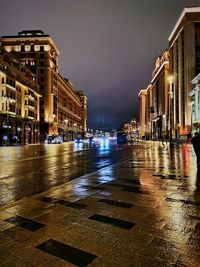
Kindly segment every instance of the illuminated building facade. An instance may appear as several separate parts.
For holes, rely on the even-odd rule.
[[[37,143],[40,137],[39,121],[40,119],[40,101],[39,86],[36,82],[36,76],[27,68],[5,51],[1,50],[0,53],[0,144],[16,144]]]
[[[196,132],[200,132],[200,72],[191,82],[193,87],[192,91],[189,94],[189,95],[191,98],[192,116],[192,133],[194,134]]]
[[[12,53],[21,63],[22,65],[26,66],[36,75],[40,88],[41,99],[40,104],[40,124],[41,140],[44,140],[47,134],[62,134],[66,139],[74,137],[79,130],[80,126],[85,127],[81,123],[86,120],[80,116],[86,113],[80,112],[82,106],[82,102],[78,95],[74,91],[71,84],[59,74],[58,63],[59,51],[51,37],[40,30],[36,31],[25,31],[19,32],[17,36],[1,36],[1,45],[8,53]],[[70,132],[70,136],[68,136],[69,130]],[[73,128],[71,125],[73,122]]]
[[[139,132],[139,124],[137,120],[135,119],[137,118],[133,118],[129,123],[124,124],[123,131],[125,131],[127,134],[128,138],[133,139],[134,139],[138,138]]]
[[[149,86],[147,88],[146,103],[146,107],[145,112],[146,112],[145,116],[146,120],[145,126],[146,124],[145,130],[146,130],[145,134],[147,139],[150,139],[152,136],[152,115],[154,112],[154,108],[152,104],[152,86],[150,83]]]
[[[169,52],[166,50],[163,55],[158,57],[155,63],[155,67],[152,74],[152,79],[149,85],[146,90],[141,90],[139,94],[140,120],[140,136],[145,136],[147,140],[152,138],[157,139],[163,139],[169,135],[169,118],[170,120],[169,111]]]
[[[139,137],[143,137],[142,138],[146,136],[147,119],[147,89],[141,89],[138,95],[139,99],[139,130]]]
[[[169,52],[165,51],[163,55],[158,57],[155,63],[155,67],[153,73],[152,72],[151,89],[151,94],[149,97],[151,98],[150,102],[151,102],[150,112],[149,113],[151,126],[152,128],[152,137],[154,138],[161,139],[165,137],[167,135],[169,135],[169,79]]]
[[[58,134],[63,135],[63,139],[67,141],[72,140],[74,140],[78,136],[82,136],[86,132],[86,128],[87,108],[86,110],[87,103],[87,99],[83,92],[80,91],[76,92],[73,89],[71,81],[62,77],[60,74],[58,77],[58,118],[59,123],[58,126]]]
[[[191,80],[200,72],[200,7],[186,7],[183,11],[176,24],[169,38],[170,64],[170,76],[172,77],[171,86],[172,91],[171,98],[171,105],[173,110],[172,114],[173,114],[171,129],[173,138],[177,138],[186,139],[191,133],[191,116],[192,111],[190,102],[190,98],[189,94],[192,88]]]

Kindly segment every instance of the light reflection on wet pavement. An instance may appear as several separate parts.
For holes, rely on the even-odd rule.
[[[6,266],[143,266],[171,266],[178,267],[183,266],[196,267],[200,265],[200,172],[198,172],[195,164],[196,160],[191,145],[182,145],[171,148],[155,142],[141,143],[122,146],[113,145],[101,147],[79,146],[74,149],[73,144],[46,147],[38,146],[23,147],[20,152],[11,148],[8,156],[1,160],[1,165],[7,168],[1,172],[1,203],[8,202],[1,208],[0,215],[1,232],[0,237],[0,261]],[[20,159],[17,163],[13,161],[17,154]],[[15,202],[9,203],[15,199],[21,199]],[[3,157],[2,148],[0,156]]]
[[[20,199],[25,196],[30,196],[66,182],[83,175],[97,170],[108,165],[119,161],[124,158],[126,158],[131,154],[131,150],[130,146],[126,145],[116,153],[115,153],[118,148],[116,145],[110,147],[104,144],[100,145],[92,144],[94,145],[84,144],[65,143],[60,145],[37,145],[18,147],[0,147],[0,154],[1,161],[0,166],[0,205],[6,204],[12,201]]]

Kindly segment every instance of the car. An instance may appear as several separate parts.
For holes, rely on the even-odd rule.
[[[76,140],[75,138],[75,143],[83,143],[83,140],[79,137],[78,136]]]
[[[47,135],[45,142],[47,144],[61,144],[63,142],[63,138],[62,137],[58,135],[59,136],[55,135]]]

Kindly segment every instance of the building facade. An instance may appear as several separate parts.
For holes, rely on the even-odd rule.
[[[149,115],[150,116],[151,132],[152,138],[161,139],[166,138],[169,134],[169,52],[166,50],[163,54],[163,55],[158,57],[155,63],[155,67],[152,74],[151,87],[151,92],[152,92],[150,96],[151,100],[150,99],[151,105]]]
[[[139,136],[139,124],[137,120],[135,119],[137,118],[133,118],[129,123],[124,124],[123,131],[125,131],[126,132],[129,139],[137,139]]]
[[[71,136],[75,136],[74,132],[77,132],[77,127],[85,120],[81,116],[86,113],[80,113],[82,102],[78,95],[74,91],[71,85],[59,74],[58,63],[59,51],[52,38],[40,30],[37,31],[25,31],[19,32],[17,36],[1,36],[1,46],[9,53],[10,53],[20,61],[22,65],[27,66],[36,76],[37,81],[40,86],[41,101],[40,102],[40,128],[41,140],[42,142],[47,134],[54,134],[56,135],[62,133],[64,137],[69,124],[72,130],[71,122],[74,124]],[[65,99],[66,103],[62,103]],[[65,105],[67,105],[67,110]]]
[[[139,104],[140,110],[139,108],[140,120],[140,136],[145,136],[146,139],[159,139],[168,138],[169,134],[169,123],[170,119],[169,100],[169,52],[166,50],[161,57],[160,55],[155,62],[155,66],[152,75],[152,79],[149,85],[146,90],[141,90],[139,94]]]
[[[192,134],[196,133],[194,132],[199,132],[200,134],[200,72],[191,82],[193,87],[191,93],[190,91],[189,95],[191,98],[192,118]]]
[[[14,58],[8,53],[1,50],[0,53],[0,144],[16,144],[37,143],[40,137],[40,130],[39,126],[40,116],[40,108],[39,110],[40,102],[39,86],[36,82],[36,76],[27,68]]]
[[[138,95],[139,99],[139,130],[139,137],[144,138],[146,137],[146,132],[147,122],[147,89],[141,89]]]
[[[58,80],[58,134],[63,135],[63,139],[67,141],[74,140],[78,136],[82,136],[85,134],[86,130],[86,125],[87,111],[86,107],[87,103],[87,99],[83,92],[78,93],[74,91],[72,86],[73,86],[70,80],[64,78],[63,79],[61,75],[59,75]]]
[[[177,138],[186,139],[191,133],[191,119],[192,111],[190,102],[190,98],[189,94],[192,89],[191,81],[200,71],[200,7],[186,7],[183,11],[176,24],[169,38],[170,64],[171,88],[172,93],[171,96],[170,104],[173,110],[172,115],[173,115],[171,129],[173,138]]]

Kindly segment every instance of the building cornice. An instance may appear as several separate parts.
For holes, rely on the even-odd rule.
[[[200,7],[188,7],[184,8],[179,18],[172,31],[168,39],[169,41],[169,43],[172,39],[172,38],[177,30],[184,17],[186,14],[187,13],[196,13],[200,12]]]
[[[138,96],[143,95],[141,94],[146,95],[147,93],[147,89],[141,89],[139,93],[138,92]]]
[[[154,77],[152,78],[151,83],[152,85],[153,83],[161,71],[165,65],[169,64],[169,61],[164,61],[163,63],[157,71]]]
[[[14,41],[15,42],[19,40],[21,42],[27,42],[25,41],[35,42],[36,40],[41,41],[47,41],[52,45],[55,50],[58,56],[59,54],[60,56],[60,53],[52,38],[50,36],[46,35],[44,36],[3,36],[0,38],[0,42],[10,42]]]

